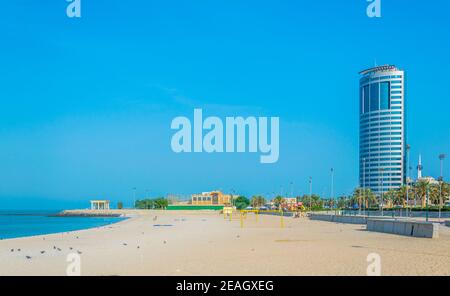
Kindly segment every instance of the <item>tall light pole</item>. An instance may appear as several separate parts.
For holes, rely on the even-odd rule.
[[[366,215],[366,198],[365,181],[365,168],[366,158],[363,158],[363,186],[362,185],[363,189],[363,193],[364,207],[364,215]]]
[[[331,168],[331,199],[333,202],[333,208],[335,208],[334,193],[334,170],[335,169]],[[335,213],[336,215],[336,212]]]
[[[379,175],[381,182],[381,215],[384,216],[384,211],[383,207],[384,209],[383,193],[384,190],[383,185],[383,176],[384,178],[383,170],[384,172],[383,168],[380,168],[379,171],[380,172]]]
[[[310,212],[312,212],[312,178],[310,175],[309,180],[310,193],[309,200],[309,204]]]
[[[133,193],[134,201],[133,208],[136,209],[136,187],[133,187]]]
[[[231,195],[231,207],[234,207],[234,202],[235,190],[233,189],[231,189],[232,194]]]
[[[414,208],[416,205],[416,194],[414,189],[413,188],[412,173],[412,167],[410,164],[409,169],[410,183],[410,187],[413,192],[412,191],[413,195],[414,203]],[[411,215],[411,211],[409,211],[410,213]]]
[[[439,155],[440,163],[440,177],[444,178],[443,177],[443,162],[446,156],[445,154],[441,154]]]
[[[409,162],[410,150],[410,146],[408,143],[406,146],[407,159],[406,170],[407,168],[406,177],[406,215],[408,218],[409,198],[409,176],[408,172]]]
[[[429,209],[428,205],[429,201],[429,184],[427,184],[426,187],[426,222],[430,221],[429,220]]]
[[[440,163],[440,175],[439,179],[440,189],[440,194],[439,217],[439,221],[440,223],[441,215],[441,209],[443,201],[442,200],[442,193],[443,175],[443,162],[446,156],[445,154],[441,154],[439,155]]]

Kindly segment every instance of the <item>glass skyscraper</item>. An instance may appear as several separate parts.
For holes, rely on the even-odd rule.
[[[405,72],[392,65],[386,65],[368,69],[360,72],[360,135],[359,176],[361,188],[369,188],[378,195],[391,189],[399,188],[405,181],[406,165],[405,167],[406,141],[405,118]]]

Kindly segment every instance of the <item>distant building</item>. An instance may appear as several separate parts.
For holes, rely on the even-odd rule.
[[[284,203],[289,206],[294,205],[298,204],[297,203],[297,199],[296,197],[290,198],[292,197],[287,197],[283,199]]]
[[[417,178],[416,183],[422,181],[428,182],[429,184],[434,185],[438,185],[439,183],[439,181],[432,177],[428,176],[424,176],[422,175],[423,171],[423,168],[421,156],[420,154],[419,157],[417,169]]]
[[[232,201],[233,195],[229,194],[225,194],[220,191],[212,191],[210,192],[204,192],[200,194],[193,194],[191,197],[191,201],[192,205],[231,205]]]
[[[427,177],[422,177],[418,179],[417,180],[416,182],[424,181],[431,185],[439,185],[439,181],[432,177],[426,176]]]
[[[109,210],[110,208],[110,201],[108,200],[92,200],[90,201],[91,205],[91,210]]]
[[[360,187],[369,188],[377,195],[387,191],[401,187],[405,182],[405,173],[406,167],[405,156],[406,152],[405,107],[405,72],[392,65],[386,65],[368,69],[360,72],[361,77],[359,83],[360,91],[359,106],[360,149],[359,162],[359,172]]]

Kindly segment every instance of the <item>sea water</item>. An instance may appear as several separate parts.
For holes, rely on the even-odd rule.
[[[59,211],[8,211],[0,210],[0,239],[4,239],[31,236],[38,235],[72,231],[98,227],[121,221],[127,218],[113,217],[53,217],[52,215],[59,213]]]

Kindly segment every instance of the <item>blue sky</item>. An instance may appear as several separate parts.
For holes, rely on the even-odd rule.
[[[133,187],[137,187],[138,197],[170,193],[187,194],[215,189],[233,190],[248,195],[291,191],[290,181],[295,195],[308,192],[308,177],[313,176],[314,193],[330,195],[330,167],[335,169],[335,195],[348,194],[358,183],[358,71],[376,64],[395,64],[407,71],[407,113],[408,141],[412,145],[411,159],[415,167],[419,153],[423,154],[424,174],[437,177],[439,173],[438,153],[450,153],[450,100],[447,92],[450,44],[449,2],[441,0],[431,4],[402,0],[382,0],[382,18],[370,19],[365,14],[367,2],[363,0],[343,1],[328,0],[316,1],[244,1],[240,0],[154,1],[82,0],[82,19],[69,19],[65,13],[67,2],[62,0],[46,1],[17,0],[1,2],[0,35],[0,208],[71,207],[87,206],[90,198],[106,198],[131,204]],[[275,165],[259,164],[259,154],[174,154],[170,147],[170,121],[177,116],[192,116],[193,108],[202,108],[205,116],[280,116],[280,159]],[[447,158],[444,175],[450,177],[450,163]]]

